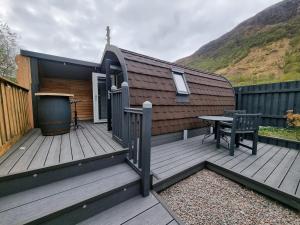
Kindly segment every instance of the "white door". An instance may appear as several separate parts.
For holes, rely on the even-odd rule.
[[[104,122],[108,121],[106,119],[107,101],[106,84],[106,76],[105,74],[97,73],[92,73],[93,99],[93,107],[94,123]]]

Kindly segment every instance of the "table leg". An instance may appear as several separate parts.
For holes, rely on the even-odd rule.
[[[218,121],[215,121],[214,130],[214,138],[216,141],[217,137],[217,133]]]

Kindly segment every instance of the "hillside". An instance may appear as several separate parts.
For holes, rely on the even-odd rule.
[[[190,56],[184,58],[177,61],[178,63],[198,69],[205,70],[222,74],[229,78],[234,85],[242,85],[292,80],[300,80],[300,0],[285,0],[274,5],[264,10],[253,17],[243,22],[229,32],[217,39],[203,46]]]

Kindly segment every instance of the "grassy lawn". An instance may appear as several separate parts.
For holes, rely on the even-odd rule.
[[[288,128],[270,127],[260,127],[259,131],[259,135],[271,137],[284,139],[296,141],[300,141],[300,128]]]

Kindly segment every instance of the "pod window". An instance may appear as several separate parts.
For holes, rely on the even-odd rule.
[[[181,73],[176,71],[172,71],[173,78],[177,91],[178,94],[187,95],[189,94],[189,91],[187,83],[185,78],[184,73]]]

